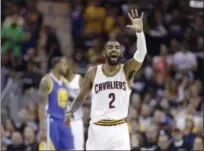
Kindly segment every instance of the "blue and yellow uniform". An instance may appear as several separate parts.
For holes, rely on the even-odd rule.
[[[50,85],[47,108],[47,116],[48,114],[47,121],[47,135],[48,139],[47,140],[49,145],[48,150],[53,150],[51,149],[58,150],[69,150],[74,149],[73,140],[73,138],[70,127],[66,126],[64,122],[64,115],[66,104],[68,100],[68,90],[67,86],[68,82],[63,78],[60,81],[55,78],[53,74],[49,74],[50,84]]]

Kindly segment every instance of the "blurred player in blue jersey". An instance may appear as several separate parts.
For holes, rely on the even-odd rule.
[[[41,99],[39,109],[40,128],[41,132],[41,142],[42,144],[46,144],[46,148],[43,148],[41,144],[39,149],[46,150],[73,150],[74,148],[73,142],[73,138],[70,127],[66,126],[64,123],[64,109],[67,103],[68,99],[68,86],[67,88],[68,83],[64,77],[68,69],[68,64],[66,58],[62,57],[55,57],[52,61],[52,71],[48,74],[43,77],[40,84],[40,95]]]

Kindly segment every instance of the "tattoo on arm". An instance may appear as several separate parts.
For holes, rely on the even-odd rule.
[[[143,64],[137,61],[133,58],[133,59],[128,60],[125,64],[124,66],[125,70],[128,74],[132,72],[137,72],[141,66]]]
[[[142,64],[143,63],[141,63],[137,61],[133,58],[133,59],[128,60],[124,65],[124,70],[127,80],[127,81],[129,84],[131,86],[133,82],[135,74],[140,68]]]

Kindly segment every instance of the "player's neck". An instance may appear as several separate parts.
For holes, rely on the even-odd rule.
[[[52,70],[52,73],[56,79],[60,81],[61,79],[61,74],[59,74],[56,70]]]
[[[104,69],[107,73],[111,73],[116,71],[116,69],[117,71],[120,66],[120,64],[114,65],[110,65],[107,63],[104,64]]]
[[[70,73],[68,76],[68,80],[71,81],[74,79],[75,75],[74,73]]]

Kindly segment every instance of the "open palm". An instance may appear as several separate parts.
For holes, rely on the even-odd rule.
[[[137,32],[142,32],[143,30],[143,19],[142,21],[144,14],[142,11],[140,18],[138,12],[138,10],[136,9],[131,9],[129,13],[128,14],[129,17],[132,23],[132,25],[129,25],[125,26],[131,28]]]

